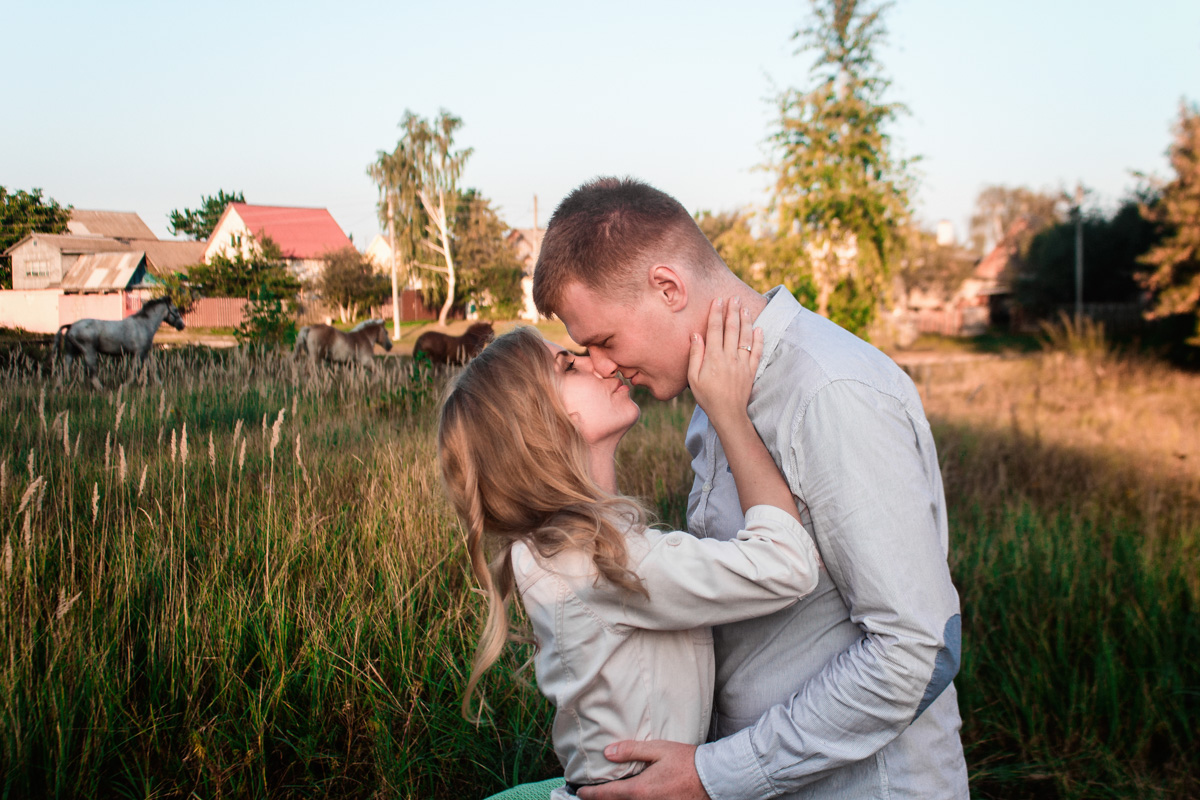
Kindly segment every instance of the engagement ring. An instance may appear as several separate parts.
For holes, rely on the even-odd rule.
[[[748,351],[748,352],[752,352],[752,350],[751,346],[739,346],[739,349],[744,349]]]

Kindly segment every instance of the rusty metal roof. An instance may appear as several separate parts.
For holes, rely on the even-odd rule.
[[[63,278],[61,288],[66,291],[95,292],[114,291],[126,289],[139,284],[144,276],[146,255],[144,251],[90,253],[80,256]]]
[[[72,233],[78,235],[97,235],[118,238],[153,239],[158,238],[136,212],[127,212],[72,209],[67,229]]]
[[[130,241],[129,246],[143,250],[148,260],[148,268],[159,273],[165,273],[175,271],[186,274],[189,267],[203,262],[207,243],[202,241],[143,240],[139,239]]]

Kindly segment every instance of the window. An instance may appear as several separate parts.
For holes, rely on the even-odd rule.
[[[25,272],[27,277],[48,277],[50,274],[50,263],[49,259],[43,258],[37,259],[30,259],[26,261]]]

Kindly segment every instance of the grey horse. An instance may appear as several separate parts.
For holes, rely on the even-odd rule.
[[[157,330],[164,321],[181,331],[185,326],[181,313],[169,297],[161,297],[149,301],[136,313],[122,320],[101,320],[86,318],[59,328],[54,341],[54,355],[61,354],[64,375],[68,374],[75,356],[82,357],[94,387],[98,390],[103,388],[97,375],[99,353],[112,356],[137,356],[139,367],[144,368]]]
[[[373,347],[376,343],[389,352],[393,347],[383,320],[372,319],[361,323],[349,332],[343,332],[331,326],[322,324],[302,327],[298,334],[293,353],[294,360],[306,353],[313,368],[322,359],[334,362],[356,364],[374,370],[375,364]]]

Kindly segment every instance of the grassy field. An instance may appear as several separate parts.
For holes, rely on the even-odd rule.
[[[556,774],[546,739],[549,711],[519,667],[528,654],[516,648],[487,681],[490,714],[479,728],[461,718],[458,707],[481,601],[471,590],[456,523],[439,492],[432,443],[437,383],[402,358],[381,359],[380,375],[340,372],[305,375],[285,358],[252,358],[238,351],[182,348],[159,355],[163,386],[132,385],[98,394],[75,385],[58,392],[39,375],[30,353],[13,348],[0,355],[0,681],[0,797],[480,797],[504,785]],[[952,569],[964,603],[964,661],[958,684],[974,795],[982,797],[1188,797],[1200,794],[1200,663],[1200,380],[1065,340],[1054,354],[911,366],[937,434],[951,510]],[[646,497],[667,524],[681,525],[691,476],[681,434],[692,407],[683,401],[652,403],[620,452],[624,490]],[[109,387],[121,378],[112,368],[102,376]]]

